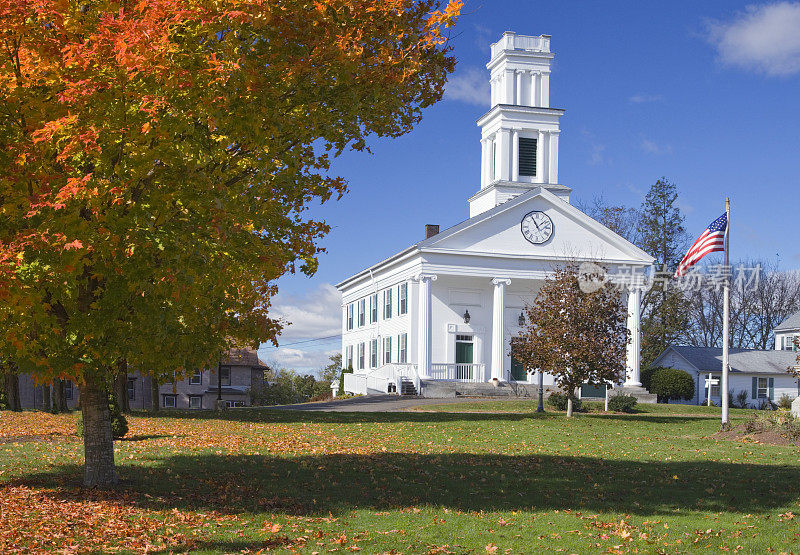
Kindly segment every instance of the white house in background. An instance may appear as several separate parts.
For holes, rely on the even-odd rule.
[[[788,367],[797,365],[796,357],[797,353],[781,350],[730,349],[730,359],[729,390],[735,397],[741,390],[747,393],[747,405],[758,406],[766,399],[776,403],[784,394],[793,399],[800,394],[798,379],[788,374]],[[710,347],[678,346],[670,346],[653,362],[652,366],[676,368],[687,372],[695,379],[695,397],[686,403],[703,404],[708,398],[708,379],[711,375],[711,400],[719,406],[721,402],[721,393],[722,349]]]
[[[774,329],[775,337],[775,350],[795,350],[795,340],[800,338],[800,310],[788,317],[779,325]]]
[[[521,36],[509,31],[490,50],[491,108],[477,122],[481,130],[481,172],[479,189],[468,198],[470,218],[440,232],[438,224],[426,226],[425,239],[337,284],[342,294],[342,343],[343,365],[355,371],[345,376],[345,390],[356,393],[375,393],[406,389],[426,395],[444,383],[456,384],[490,382],[513,389],[517,382],[533,381],[511,358],[509,340],[521,330],[523,306],[533,301],[544,280],[559,266],[570,261],[599,261],[611,269],[640,274],[652,265],[654,258],[570,204],[570,188],[558,181],[559,120],[565,111],[550,107],[549,88],[551,53],[549,35]],[[628,351],[626,386],[636,389],[639,385],[639,330],[641,289],[637,286],[621,293],[629,309],[628,326],[633,338]],[[545,384],[553,384],[552,377],[545,375]]]
[[[794,398],[800,396],[800,380],[788,374],[788,368],[798,366],[797,354],[793,338],[800,336],[800,311],[790,316],[774,329],[775,345],[774,350],[730,349],[730,361],[729,390],[735,395],[741,391],[747,392],[748,405],[757,406],[765,399],[775,402],[785,395]],[[669,367],[683,370],[692,375],[695,381],[695,397],[688,402],[701,404],[708,400],[709,377],[711,386],[711,400],[718,405],[721,403],[720,381],[722,369],[722,353],[720,348],[685,346],[670,346],[651,363],[655,367]]]

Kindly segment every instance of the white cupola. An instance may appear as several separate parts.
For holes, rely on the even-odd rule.
[[[505,31],[500,41],[491,45],[491,58],[486,67],[490,70],[491,102],[490,110],[476,122],[481,129],[481,190],[470,198],[470,218],[536,187],[543,186],[568,202],[570,189],[558,183],[558,153],[559,119],[565,111],[549,107],[550,63],[554,56],[550,51],[550,35],[524,36]]]

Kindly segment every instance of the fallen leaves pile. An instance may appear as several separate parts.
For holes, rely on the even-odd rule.
[[[189,526],[197,529],[205,525],[230,518],[216,513],[201,514],[181,512],[176,509],[165,511],[149,511],[135,506],[131,498],[119,493],[52,490],[37,490],[22,486],[5,486],[0,489],[0,553],[25,553],[50,551],[57,548],[64,553],[95,551],[100,550],[105,552],[123,549],[144,552],[191,548],[195,540],[171,529]]]

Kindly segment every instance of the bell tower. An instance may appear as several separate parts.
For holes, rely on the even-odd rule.
[[[565,111],[550,107],[549,89],[551,60],[555,57],[550,51],[550,35],[526,36],[506,31],[499,41],[491,45],[491,58],[486,67],[490,72],[491,97],[490,110],[476,122],[481,129],[481,171],[480,190],[470,198],[470,217],[477,215],[536,187],[544,187],[568,202],[570,189],[558,183],[558,166],[559,120]]]

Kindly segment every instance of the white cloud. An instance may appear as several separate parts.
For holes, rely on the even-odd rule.
[[[275,368],[284,368],[305,371],[314,371],[319,370],[329,364],[331,356],[340,352],[340,349],[311,350],[305,350],[297,348],[288,347],[270,351],[262,352],[262,357],[269,366]]]
[[[466,67],[463,71],[453,74],[449,79],[446,85],[445,94],[445,99],[452,100],[489,107],[490,97],[489,77],[485,71],[475,67]]]
[[[637,94],[628,98],[631,103],[643,103],[660,102],[664,100],[664,96],[660,94],[651,95],[643,94]]]
[[[723,64],[763,73],[771,76],[788,75],[800,72],[800,2],[783,1],[759,6],[750,6],[729,22],[709,22],[708,27],[708,40],[716,47],[719,59]]]
[[[286,343],[298,340],[331,336],[341,332],[341,295],[332,284],[324,283],[306,295],[302,296],[279,293],[274,299],[271,314],[288,322],[281,335],[279,343]]]
[[[668,145],[660,145],[653,141],[649,140],[646,138],[642,138],[641,147],[645,152],[653,154],[670,154],[672,151],[672,147]]]
[[[605,145],[601,144],[591,144],[591,154],[589,162],[590,165],[596,165],[600,164],[604,162],[603,152],[605,149]]]

